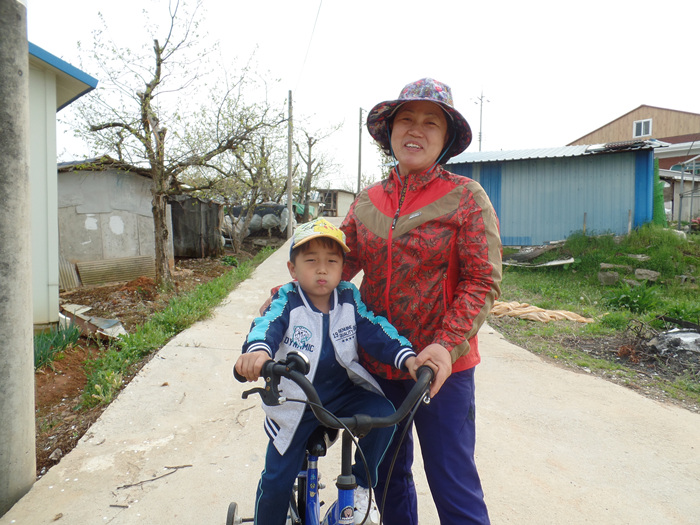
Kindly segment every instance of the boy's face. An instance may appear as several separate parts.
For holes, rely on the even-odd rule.
[[[307,244],[305,251],[301,251],[297,254],[294,262],[288,261],[288,268],[292,278],[297,280],[307,296],[319,310],[327,312],[330,296],[341,280],[344,262],[341,246],[335,242],[331,244],[321,242],[317,239],[311,239]]]

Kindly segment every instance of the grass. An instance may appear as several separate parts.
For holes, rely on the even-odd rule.
[[[82,397],[81,408],[109,404],[123,387],[125,378],[133,374],[138,365],[148,356],[165,345],[170,339],[196,322],[209,316],[211,312],[236,286],[249,277],[253,270],[262,262],[273,253],[274,249],[264,249],[251,260],[240,264],[218,278],[201,285],[190,292],[172,299],[165,309],[155,314],[145,323],[132,333],[122,337],[111,345],[104,353],[87,365],[88,381]]]
[[[588,324],[569,322],[539,323],[516,319],[490,318],[489,322],[511,341],[547,358],[572,366],[615,377],[622,382],[633,381],[639,374],[613,360],[599,359],[563,343],[581,338],[590,339],[620,336],[633,324],[660,331],[676,328],[674,324],[659,318],[664,316],[700,325],[700,291],[700,235],[692,234],[685,239],[662,227],[647,225],[620,239],[609,235],[592,237],[577,233],[555,250],[548,252],[533,262],[574,257],[575,263],[568,265],[535,268],[504,266],[501,301],[517,301],[552,310],[567,310],[595,320]],[[690,370],[686,376],[667,382],[660,380],[658,386],[674,397],[688,399],[700,405],[700,370]],[[598,278],[602,263],[614,264],[621,281],[613,286],[603,286]],[[636,280],[634,270],[640,268],[656,271],[660,274],[655,283]],[[646,255],[648,260],[640,260],[629,256]],[[635,286],[624,281],[637,281]]]
[[[53,362],[61,356],[62,352],[73,344],[77,342],[80,336],[80,329],[72,323],[66,326],[61,325],[46,332],[39,333],[34,336],[34,361],[35,371],[47,366],[51,367]]]

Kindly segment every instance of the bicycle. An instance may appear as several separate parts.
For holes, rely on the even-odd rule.
[[[287,525],[335,525],[354,524],[354,493],[357,486],[352,470],[353,444],[357,446],[357,438],[366,435],[372,428],[389,427],[397,424],[409,415],[413,417],[421,402],[429,403],[428,389],[433,378],[433,370],[425,365],[417,370],[417,381],[401,405],[390,417],[375,417],[359,414],[349,417],[338,418],[324,408],[313,385],[306,377],[309,369],[308,359],[302,354],[290,352],[286,361],[267,361],[260,372],[265,384],[264,388],[257,387],[243,392],[242,397],[246,399],[253,394],[259,394],[263,403],[269,405],[278,405],[284,402],[303,402],[308,404],[321,424],[307,441],[307,456],[290,498],[287,521]],[[325,456],[329,447],[337,440],[338,430],[342,430],[341,473],[335,482],[338,490],[337,499],[330,505],[321,522],[321,505],[319,491],[323,486],[319,484],[318,471],[318,459]],[[288,378],[300,386],[307,397],[307,401],[286,399],[280,395],[278,388],[281,377]],[[226,525],[237,525],[241,523],[254,522],[254,518],[239,518],[237,503],[233,502],[229,504]],[[247,380],[234,370],[234,375],[241,383]]]

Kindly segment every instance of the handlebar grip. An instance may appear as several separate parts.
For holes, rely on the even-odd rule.
[[[247,381],[247,379],[238,372],[234,366],[233,370],[233,374],[236,380],[242,383],[248,382]]]
[[[276,364],[274,360],[270,359],[264,363],[261,369],[260,377],[267,377],[271,375],[271,370],[270,372],[269,367]],[[242,383],[244,383],[248,381],[246,377],[240,374],[234,366],[233,370],[233,374],[236,380]]]
[[[416,377],[420,380],[424,373],[429,375],[428,381],[426,382],[430,383],[433,381],[434,377],[434,373],[433,369],[426,365],[421,365],[416,372]]]

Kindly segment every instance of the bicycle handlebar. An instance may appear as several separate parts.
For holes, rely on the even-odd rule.
[[[278,388],[281,377],[285,377],[297,384],[306,395],[313,413],[320,423],[327,427],[337,429],[347,428],[355,432],[366,434],[372,428],[376,428],[392,426],[402,421],[425,394],[425,403],[430,402],[426,394],[433,377],[433,370],[427,366],[421,366],[417,372],[417,381],[395,413],[390,416],[376,417],[360,414],[349,417],[337,418],[331,414],[324,408],[315,388],[305,375],[308,371],[308,362],[302,354],[290,353],[287,360],[278,362],[270,360],[263,364],[261,375],[265,383],[264,388],[254,388],[243,393],[242,397],[246,399],[250,394],[259,394],[264,404],[272,406],[278,405],[287,400],[279,392]],[[238,381],[245,382],[246,378],[242,376],[234,369],[234,375]]]

